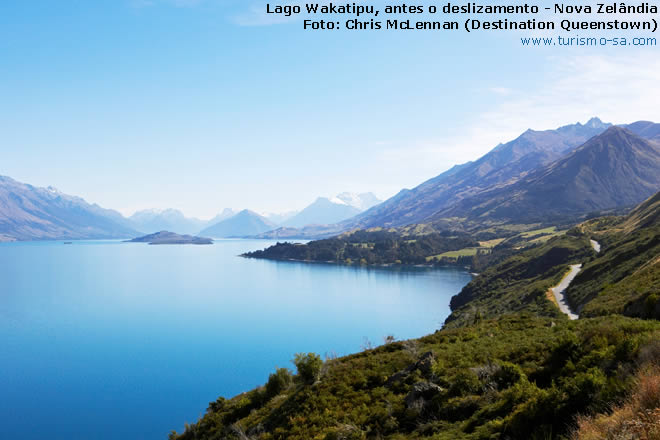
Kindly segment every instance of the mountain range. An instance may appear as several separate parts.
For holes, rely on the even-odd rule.
[[[210,221],[188,218],[175,209],[139,211],[127,219],[116,211],[105,209],[74,196],[65,195],[53,188],[39,188],[18,182],[8,177],[0,177],[0,240],[126,238],[162,230],[219,237],[300,238],[317,238],[357,229],[425,224],[438,229],[454,228],[467,229],[495,224],[553,221],[557,219],[577,219],[593,212],[632,206],[660,189],[660,124],[644,121],[616,126],[592,117],[585,125],[579,123],[545,131],[528,130],[512,141],[498,146],[476,161],[458,165],[410,190],[406,189],[382,203],[371,193],[357,194],[343,193],[331,198],[319,198],[300,212],[266,217],[248,209],[237,213],[227,208]]]
[[[261,215],[249,210],[239,212],[226,208],[209,221],[186,217],[181,211],[174,209],[150,209],[138,211],[127,218],[118,212],[88,203],[82,198],[65,194],[52,187],[42,188],[15,181],[9,177],[0,176],[0,241],[75,239],[103,239],[128,238],[156,231],[171,231],[182,234],[196,234],[200,232],[218,237],[254,236],[274,229],[284,222],[292,220],[294,224],[302,224],[306,218],[312,223],[327,224],[343,220],[380,201],[372,194],[342,193],[331,199],[321,198],[301,212],[276,213]]]
[[[279,213],[260,214],[250,210],[237,211],[227,208],[210,220],[206,221],[187,217],[180,211],[173,209],[158,210],[154,209],[139,211],[134,214],[128,219],[132,227],[139,231],[175,231],[182,234],[194,234],[199,233],[220,238],[233,237],[255,236],[274,229],[279,226],[292,227],[303,227],[309,225],[317,225],[334,224],[354,216],[380,202],[378,198],[372,193],[366,193],[360,194],[345,192],[331,198],[320,197],[300,212],[294,211]]]
[[[174,209],[165,209],[163,210],[153,209],[139,211],[132,215],[128,219],[136,230],[144,232],[155,231],[175,231],[182,234],[195,234],[208,225],[207,221],[194,218],[187,218],[181,211]]]
[[[324,225],[337,223],[350,218],[369,208],[376,205],[381,202],[373,193],[369,193],[357,194],[344,192],[332,198],[319,197],[311,204],[288,220],[282,223],[282,226],[298,228],[310,225]]]
[[[395,227],[413,224],[437,222],[442,219],[469,217],[476,220],[485,214],[502,220],[505,206],[519,206],[518,215],[525,213],[522,202],[507,201],[507,197],[518,198],[526,186],[533,185],[525,192],[527,205],[539,203],[555,214],[562,215],[584,214],[592,210],[629,206],[639,202],[657,189],[660,166],[657,157],[660,124],[642,121],[612,129],[612,124],[604,123],[597,118],[593,118],[583,125],[579,123],[545,131],[528,130],[513,141],[499,145],[476,161],[458,165],[410,190],[404,190],[381,204],[339,225],[339,230],[376,227]],[[567,205],[549,192],[537,191],[550,182],[554,184],[554,191],[561,190],[563,196],[575,201]],[[643,184],[638,193],[628,184],[627,179]],[[588,167],[596,167],[598,176],[586,177]],[[587,141],[601,134],[606,135],[599,142],[586,145]],[[480,211],[475,208],[486,202],[490,209]],[[628,188],[628,195],[622,194],[621,186]],[[579,154],[570,154],[583,145]],[[600,160],[608,160],[607,164],[601,164]],[[588,202],[596,194],[596,200]],[[576,203],[581,198],[585,203]],[[566,170],[572,167],[572,174]],[[573,177],[580,181],[572,182]],[[625,127],[627,134],[622,134]]]
[[[587,213],[635,205],[660,190],[660,148],[658,144],[640,137],[624,127],[610,127],[603,133],[593,138],[561,159],[528,173],[515,182],[494,187],[464,199],[430,217],[431,221],[446,218],[466,218],[483,224],[484,220],[516,222],[540,222],[568,216],[578,216]]]
[[[95,204],[90,204],[81,198],[64,194],[52,187],[41,188],[18,182],[8,177],[0,176],[0,241],[26,240],[112,238],[136,236],[137,232],[128,220],[123,217],[119,212],[102,208]]]
[[[440,210],[457,202],[498,184],[509,182],[530,171],[560,158],[567,152],[606,130],[611,124],[604,123],[597,118],[593,118],[585,124],[566,125],[555,130],[536,131],[529,129],[513,141],[499,145],[478,160],[458,165],[410,190],[405,189],[387,201],[346,222],[342,226],[347,229],[383,226],[400,226],[416,223],[421,223]]]

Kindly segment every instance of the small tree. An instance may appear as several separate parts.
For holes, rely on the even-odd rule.
[[[322,359],[318,354],[312,353],[297,353],[294,358],[293,362],[297,369],[298,375],[302,382],[308,384],[313,384],[318,379],[323,363]]]
[[[269,379],[266,385],[266,395],[267,399],[270,399],[280,394],[280,393],[288,388],[292,381],[291,372],[286,368],[278,368],[275,373],[270,374]]]

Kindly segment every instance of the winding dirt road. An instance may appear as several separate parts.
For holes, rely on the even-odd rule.
[[[559,284],[551,289],[557,304],[561,311],[567,315],[572,320],[578,319],[579,315],[573,312],[566,299],[565,292],[570,284],[581,270],[582,264],[577,264],[571,265],[569,273],[565,275]],[[596,253],[599,253],[601,249],[601,245],[596,241],[592,239],[590,242],[592,247]]]
[[[558,305],[561,311],[567,315],[568,315],[569,319],[574,320],[580,317],[572,311],[567,301],[566,302],[565,292],[570,284],[580,271],[582,264],[570,265],[570,270],[568,274],[564,276],[564,277],[559,284],[551,289]]]

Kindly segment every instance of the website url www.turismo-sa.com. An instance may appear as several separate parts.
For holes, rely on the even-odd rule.
[[[532,38],[534,37],[521,38],[521,42],[522,46],[585,46],[615,46],[624,47],[657,46],[656,38],[649,38],[637,37],[633,38],[617,37],[613,38],[597,37],[560,37]]]

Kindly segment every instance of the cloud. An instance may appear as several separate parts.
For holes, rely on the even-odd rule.
[[[489,90],[493,93],[497,95],[505,96],[510,95],[513,91],[512,89],[504,87],[491,87]]]
[[[530,92],[526,91],[516,91],[493,108],[479,116],[480,121],[506,134],[507,126],[519,133],[522,128],[549,128],[583,119],[592,116],[599,116],[604,120],[618,123],[631,122],[642,119],[651,119],[660,120],[660,108],[657,104],[660,95],[657,84],[660,79],[660,58],[657,51],[648,50],[627,56],[613,56],[595,55],[548,58],[548,64],[552,67],[547,77],[538,83],[538,90]]]
[[[392,145],[382,150],[381,161],[399,166],[420,166],[433,175],[455,164],[477,159],[497,145],[512,140],[529,128],[540,130],[556,128],[560,126],[577,122],[585,122],[594,115],[606,122],[628,123],[640,120],[660,121],[660,88],[660,59],[656,50],[647,50],[628,55],[607,56],[603,55],[552,57],[547,59],[549,69],[545,77],[535,81],[535,90],[517,89],[507,89],[494,86],[482,91],[497,96],[490,108],[475,115],[465,115],[466,122],[451,135],[432,139],[412,139],[405,145]]]

